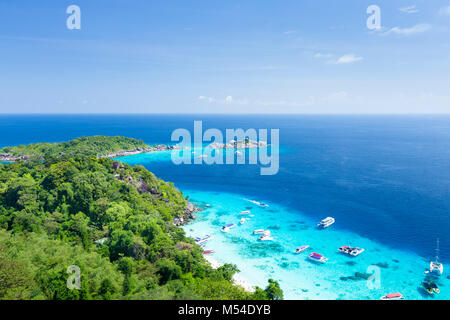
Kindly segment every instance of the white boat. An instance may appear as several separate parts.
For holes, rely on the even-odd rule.
[[[404,299],[404,296],[400,293],[391,293],[393,294],[388,294],[380,298],[380,300],[400,300]]]
[[[254,200],[244,199],[259,206],[264,207],[269,207],[269,205],[265,203],[256,201]]]
[[[232,228],[237,225],[233,223],[232,224],[228,224],[222,227],[221,230],[223,232],[229,232],[231,228]]]
[[[310,254],[309,253],[308,257],[310,260],[321,263],[325,263],[329,260],[327,258],[321,255],[314,252]]]
[[[251,213],[251,211],[247,211],[249,210],[245,211],[242,211],[238,214],[242,215],[246,215]]]
[[[318,227],[324,228],[328,228],[330,226],[335,223],[335,219],[332,217],[328,217],[324,219],[317,224]]]
[[[273,237],[270,236],[270,233],[266,234],[268,233],[265,233],[261,235],[258,239],[258,240],[263,241],[270,241],[274,240]]]
[[[241,218],[240,220],[240,224],[244,224],[247,220],[246,218]]]
[[[253,231],[253,234],[264,234],[266,230],[264,229],[257,229]]]
[[[338,249],[339,251],[339,252],[353,256],[357,256],[363,252],[365,251],[365,249],[357,247],[343,246]]]
[[[308,245],[303,245],[299,247],[295,250],[295,253],[299,254],[300,253],[306,250],[311,246]]]
[[[212,239],[213,237],[212,235],[208,235],[202,238],[198,237],[197,237],[194,239],[196,243],[196,244],[200,245],[204,244],[208,241]]]
[[[443,274],[443,269],[444,267],[442,263],[440,262],[439,261],[439,239],[437,239],[437,243],[436,254],[435,260],[430,262],[429,271],[425,273],[428,273],[434,275],[439,276]]]

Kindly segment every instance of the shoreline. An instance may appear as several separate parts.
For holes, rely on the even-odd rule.
[[[138,148],[131,150],[121,150],[116,152],[105,154],[96,154],[97,158],[107,158],[111,159],[141,154],[156,152],[161,152],[175,150],[182,150],[187,148],[180,147],[177,145],[156,145],[152,147],[148,147]],[[248,144],[244,145],[240,144],[236,145],[226,144],[218,144],[214,143],[204,147],[204,148],[219,149],[247,149],[260,148],[270,146],[263,142],[256,143],[252,141]],[[29,159],[31,157],[29,155],[25,155],[17,156],[9,154],[0,154],[0,161],[14,162],[15,161],[24,161]]]
[[[237,273],[233,275],[233,283],[236,285],[243,287],[245,291],[253,293],[254,291],[255,293],[254,285],[250,283],[247,279]],[[213,258],[209,256],[204,256],[206,260],[210,263],[213,269],[216,269],[223,265],[223,264],[219,262]]]

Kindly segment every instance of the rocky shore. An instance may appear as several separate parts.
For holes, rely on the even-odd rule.
[[[196,215],[195,214],[196,212],[201,210],[200,208],[196,207],[193,203],[189,202],[188,202],[186,207],[184,211],[179,215],[174,218],[173,225],[177,226],[181,226],[187,223],[191,220],[196,219]]]
[[[15,156],[8,154],[0,154],[0,161],[13,161],[26,160],[30,157],[26,156]]]
[[[128,151],[122,150],[117,152],[106,154],[100,154],[96,156],[99,158],[112,158],[126,156],[134,155],[144,153],[156,152],[172,150],[178,149],[180,148],[176,146],[162,145],[157,145],[150,147],[138,148],[131,150],[126,150]]]

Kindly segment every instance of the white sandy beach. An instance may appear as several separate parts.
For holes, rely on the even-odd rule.
[[[255,292],[254,285],[253,285],[246,279],[240,275],[236,273],[233,277],[233,281],[235,285],[238,285],[244,288],[246,291],[251,292]],[[211,265],[214,269],[216,269],[222,265],[222,264],[215,260],[209,256],[205,256],[205,258]]]

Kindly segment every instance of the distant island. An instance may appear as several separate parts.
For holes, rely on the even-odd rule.
[[[277,282],[271,280],[265,289],[257,288],[252,293],[233,283],[232,278],[238,270],[235,265],[226,264],[215,269],[203,258],[203,249],[195,243],[194,239],[188,238],[179,226],[194,218],[197,209],[172,183],[161,180],[142,166],[131,166],[108,158],[117,155],[163,149],[164,147],[150,147],[140,140],[122,137],[95,136],[78,138],[69,142],[57,143],[40,143],[0,149],[3,158],[14,157],[14,162],[6,165],[0,164],[0,299],[234,299],[253,300],[280,299],[284,296]],[[79,268],[79,287],[69,286],[74,268]]]
[[[68,142],[52,143],[38,143],[26,145],[21,145],[13,147],[5,147],[0,150],[0,161],[9,161],[26,160],[32,157],[57,157],[79,155],[87,156],[92,155],[102,158],[111,158],[149,152],[170,150],[178,148],[176,146],[162,145],[158,145],[150,146],[146,144],[141,140],[118,136],[100,136],[81,137]]]

